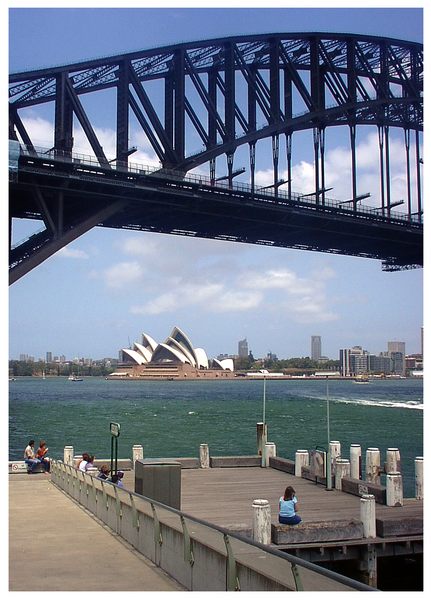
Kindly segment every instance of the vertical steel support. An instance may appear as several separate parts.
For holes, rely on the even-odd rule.
[[[210,180],[211,186],[214,186],[215,184],[216,168],[216,159],[214,158],[212,159],[211,159],[209,163],[210,169]]]
[[[279,151],[279,135],[273,135],[272,138],[272,144],[273,166],[274,193],[276,200],[278,197],[278,173]]]
[[[353,123],[349,125],[350,133],[351,155],[351,165],[352,187],[352,193],[354,213],[355,211],[356,213],[357,205],[356,199],[357,195],[357,183],[356,160],[356,127]]]
[[[420,223],[422,220],[422,208],[421,187],[421,178],[420,167],[421,161],[420,157],[419,136],[419,132],[420,131],[416,130],[416,165],[417,187],[417,207],[418,211],[419,221]]]
[[[169,143],[172,148],[174,147],[174,73],[172,65],[169,71],[165,78],[164,91],[164,127]]]
[[[288,184],[288,194],[289,200],[291,199],[292,189],[292,133],[286,133],[286,148],[287,162]]]
[[[56,76],[55,114],[54,135],[54,146],[56,151],[60,151],[61,155],[70,156],[73,148],[73,112],[66,86],[67,73],[63,72]]]
[[[233,173],[234,153],[232,152],[228,152],[227,155],[228,178],[228,180],[229,189],[232,189],[233,185]]]
[[[235,140],[235,62],[232,42],[229,42],[224,45],[224,54],[225,96],[225,121],[227,137],[226,141],[231,142]]]
[[[314,152],[314,157],[315,179],[315,190],[316,204],[319,204],[319,130],[315,127],[313,130]]]
[[[406,170],[407,182],[406,181],[407,188],[407,202],[408,214],[410,220],[411,218],[412,209],[411,202],[411,180],[410,157],[410,130],[407,128],[405,128],[404,132],[406,155]]]
[[[252,194],[254,194],[255,188],[255,149],[256,143],[252,141],[249,145],[250,166],[251,188]]]
[[[119,63],[118,68],[117,99],[117,128],[116,151],[116,159],[121,163],[128,161],[129,131],[129,104],[128,100],[129,92],[129,62],[124,60]]]
[[[217,68],[214,67],[208,71],[208,91],[209,99],[215,109],[214,113],[209,110],[208,113],[208,137],[210,146],[214,147],[217,142],[217,125],[216,121],[217,105]],[[210,177],[211,185],[215,186],[216,166],[216,159],[212,158],[209,162],[210,172]]]
[[[325,205],[325,160],[324,156],[325,152],[325,128],[320,126],[319,131],[320,155],[320,159],[321,181],[321,193],[322,197],[321,201],[322,205]]]
[[[174,75],[175,83],[175,106],[174,113],[175,117],[174,132],[174,146],[177,160],[182,161],[185,157],[185,72],[184,49],[179,49],[175,51],[174,59],[175,67]]]
[[[383,127],[380,125],[378,125],[378,138],[379,148],[380,170],[380,189],[381,203],[382,215],[385,207],[385,195],[384,172],[384,167],[383,146],[384,142],[383,133]]]
[[[279,54],[279,44],[277,39],[269,39],[270,47],[269,53],[270,67],[269,71],[270,83],[270,107],[272,123],[278,123],[280,120],[280,76],[279,61],[280,63]]]
[[[385,153],[386,175],[386,198],[387,216],[390,217],[391,205],[391,196],[390,173],[390,160],[389,137],[389,127],[386,125],[384,129],[385,135]]]

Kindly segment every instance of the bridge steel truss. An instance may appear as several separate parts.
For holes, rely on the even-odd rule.
[[[328,127],[344,125],[349,129],[351,160],[351,208],[356,214],[365,195],[358,194],[357,155],[357,131],[359,126],[374,125],[378,132],[380,183],[380,215],[387,218],[386,227],[391,225],[393,209],[399,202],[391,198],[391,170],[390,127],[404,129],[406,172],[406,212],[416,247],[414,251],[377,253],[388,269],[422,265],[422,256],[418,249],[418,231],[422,235],[421,133],[423,129],[423,48],[421,44],[385,38],[329,33],[295,33],[244,36],[187,43],[10,75],[9,80],[9,139],[19,141],[30,155],[37,157],[36,145],[26,127],[25,110],[38,105],[53,105],[53,145],[49,155],[73,160],[75,126],[79,123],[102,170],[111,171],[125,167],[136,148],[129,148],[131,123],[139,125],[163,168],[183,174],[207,164],[212,187],[225,178],[229,188],[234,189],[234,178],[246,169],[235,170],[235,153],[240,146],[248,145],[251,197],[259,191],[255,183],[257,142],[268,137],[272,142],[273,196],[278,201],[281,184],[289,201],[292,197],[292,153],[294,132],[312,129],[315,189],[311,197],[317,211],[328,206],[325,185],[325,134]],[[49,184],[34,171],[30,176],[28,170],[10,184],[10,218],[24,216],[43,219],[47,231],[29,252],[28,244],[21,255],[15,247],[14,270],[19,266],[22,274],[28,271],[21,263],[32,253],[48,256],[82,232],[96,225],[134,226],[124,215],[116,224],[115,215],[127,211],[127,195],[123,189],[121,201],[96,202],[92,211],[87,200],[73,212],[65,210],[70,182]],[[85,107],[85,98],[102,90],[115,92],[116,128],[116,157],[106,156],[97,134],[97,117]],[[321,246],[307,242],[305,222],[303,248],[338,251],[336,237]],[[279,179],[280,138],[284,138],[287,180]],[[222,156],[226,158],[225,177],[216,177],[216,160]],[[138,216],[135,227],[151,230],[151,224],[142,225]],[[368,255],[343,247],[341,253]],[[167,231],[167,227],[155,224],[154,231]],[[193,234],[205,236],[209,233],[197,229]],[[412,190],[412,171],[415,176],[415,191]],[[249,241],[248,237],[239,235],[238,241]],[[274,239],[274,245],[290,245]],[[224,235],[221,228],[211,236]]]

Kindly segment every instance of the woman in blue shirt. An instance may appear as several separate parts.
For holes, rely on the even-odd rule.
[[[301,522],[302,520],[300,516],[296,514],[297,506],[297,499],[295,495],[295,491],[292,486],[288,486],[284,492],[284,496],[280,497],[279,504],[279,522],[283,524],[295,525]]]

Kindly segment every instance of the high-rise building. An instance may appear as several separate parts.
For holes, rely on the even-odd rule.
[[[311,359],[315,361],[319,361],[322,355],[321,352],[321,336],[311,336]]]
[[[244,340],[240,340],[238,343],[238,356],[241,358],[247,358],[248,356],[248,343],[246,337]]]
[[[397,374],[404,375],[405,369],[405,342],[393,341],[388,343],[388,354],[391,358],[393,362],[393,372]]]
[[[47,363],[51,363],[52,361],[52,352],[46,352],[46,361]]]
[[[388,342],[388,353],[390,354],[393,352],[401,352],[404,356],[405,354],[405,342],[393,341],[392,342]]]

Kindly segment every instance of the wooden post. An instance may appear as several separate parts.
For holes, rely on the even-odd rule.
[[[74,450],[73,446],[65,446],[64,449],[64,456],[63,461],[65,464],[72,465],[73,461],[73,458]]]
[[[275,457],[276,455],[276,447],[275,443],[271,442],[267,442],[264,447],[264,452],[263,457],[264,461],[262,465],[262,466],[267,467],[269,467],[269,458],[271,457]]]
[[[302,450],[297,450],[295,454],[295,476],[300,477],[302,476],[302,467],[305,466],[309,466],[309,454],[308,450],[306,450],[300,449]]]
[[[423,490],[424,479],[423,481],[423,457],[416,457],[415,460],[415,499],[423,499],[424,495]]]
[[[337,458],[341,457],[341,445],[339,441],[330,441],[329,448],[330,446],[330,452],[331,470],[331,474],[334,475],[335,473],[335,462]]]
[[[392,473],[401,472],[401,468],[400,453],[398,448],[387,448],[385,469],[386,473]]]
[[[376,522],[375,503],[375,499],[374,495],[369,494],[365,494],[361,496],[360,505],[360,518],[363,524],[365,538],[376,538]]]
[[[366,481],[378,484],[380,484],[380,452],[378,448],[368,448],[366,452]]]
[[[209,453],[209,449],[208,444],[200,444],[199,452],[200,464],[200,468],[201,468],[205,469],[210,467]]]
[[[335,489],[342,490],[342,478],[349,477],[350,473],[350,461],[347,459],[337,458],[335,464]]]
[[[394,473],[387,473],[386,480],[386,502],[387,506],[403,506],[403,490],[402,477],[400,472],[396,472]]]
[[[271,544],[271,509],[268,501],[264,499],[254,499],[252,506],[253,510],[252,533],[253,540],[263,544]]]
[[[263,448],[267,440],[267,424],[262,422],[258,422],[256,425],[257,431],[257,451],[259,456],[262,456]]]
[[[133,445],[132,448],[132,466],[133,470],[136,460],[142,460],[144,457],[144,450],[142,445]]]
[[[361,552],[361,559],[359,562],[359,567],[361,575],[361,580],[366,584],[372,587],[377,588],[377,555],[376,548],[375,544],[368,544],[364,546]]]
[[[361,446],[358,444],[351,444],[350,449],[350,477],[356,479],[362,479],[362,470],[361,465],[362,461],[361,452]]]

